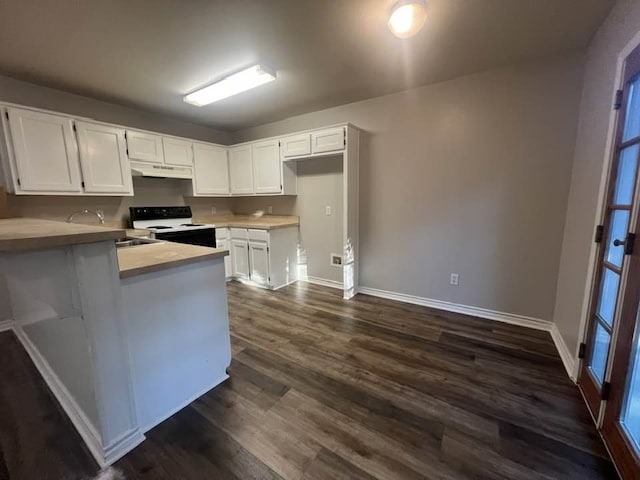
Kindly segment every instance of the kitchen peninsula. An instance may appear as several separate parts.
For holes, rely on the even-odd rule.
[[[126,235],[122,229],[64,223],[35,219],[0,219],[0,274],[6,282],[12,314],[12,327],[38,369],[100,465],[111,464],[143,441],[145,432],[227,378],[226,370],[231,360],[224,266],[227,250],[168,243],[155,243],[116,250],[115,240]]]

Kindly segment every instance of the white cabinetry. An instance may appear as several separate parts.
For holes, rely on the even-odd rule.
[[[216,228],[216,248],[223,248],[230,251],[228,255],[224,257],[225,273],[225,277],[228,279],[233,276],[232,260],[229,235],[229,228]]]
[[[162,140],[162,136],[133,130],[127,130],[126,135],[127,141],[128,155],[130,159],[152,163],[156,163],[160,164],[164,163],[164,153]]]
[[[230,194],[229,185],[229,170],[227,154],[227,149],[211,145],[199,143],[194,143],[193,148],[193,162],[194,172],[193,187],[195,196],[224,196]]]
[[[309,133],[295,135],[289,136],[282,139],[282,154],[285,158],[309,155],[312,153],[311,148],[311,134]]]
[[[232,273],[233,278],[250,283],[257,286],[272,289],[280,288],[297,280],[297,260],[298,226],[272,230],[230,228]]]
[[[170,165],[191,167],[193,164],[193,157],[192,142],[186,140],[170,137],[162,137],[164,158],[165,164]]]
[[[232,263],[232,273],[234,278],[249,280],[249,269],[248,246],[248,239],[236,239],[232,238],[230,241],[230,248]]]
[[[253,184],[253,173],[252,152],[251,145],[249,144],[229,149],[230,190],[232,195],[242,195],[253,194],[254,185]]]
[[[85,122],[76,122],[77,137],[85,192],[95,194],[110,194],[133,195],[132,178],[128,159],[126,153],[126,143],[123,129],[113,127],[108,125]]]
[[[82,192],[80,169],[77,145],[73,130],[72,119],[65,117],[27,110],[8,108],[9,132],[13,149],[13,179],[16,193],[45,193],[60,194],[64,193],[77,194]]]
[[[252,144],[253,177],[254,183],[254,193],[258,194],[271,193],[280,193],[282,190],[282,174],[279,148],[279,142],[276,139]]]
[[[312,151],[314,154],[345,150],[346,140],[344,127],[339,127],[313,132],[311,135]]]

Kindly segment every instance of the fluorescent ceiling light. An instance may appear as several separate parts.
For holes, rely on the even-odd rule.
[[[426,4],[425,0],[403,0],[396,3],[393,8],[388,23],[388,27],[395,36],[399,38],[408,38],[416,34],[422,27],[426,20]]]
[[[188,103],[198,106],[203,106],[237,94],[251,89],[272,81],[276,79],[275,71],[271,71],[263,66],[259,65],[255,65],[246,69],[226,77],[219,81],[185,96],[183,100]]]

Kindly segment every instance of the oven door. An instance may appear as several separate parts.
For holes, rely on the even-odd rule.
[[[202,246],[216,248],[215,228],[207,228],[205,229],[200,229],[187,231],[169,232],[156,232],[155,238],[161,240],[179,243],[189,244]]]

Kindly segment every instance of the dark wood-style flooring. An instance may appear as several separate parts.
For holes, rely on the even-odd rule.
[[[346,303],[338,290],[300,283],[273,293],[233,283],[228,286],[233,352],[230,379],[148,433],[147,440],[115,465],[129,479],[177,480],[232,479],[525,479],[602,479],[617,478],[578,391],[568,379],[548,333],[361,295]],[[95,463],[12,333],[0,333],[0,480],[85,479],[98,472]]]

